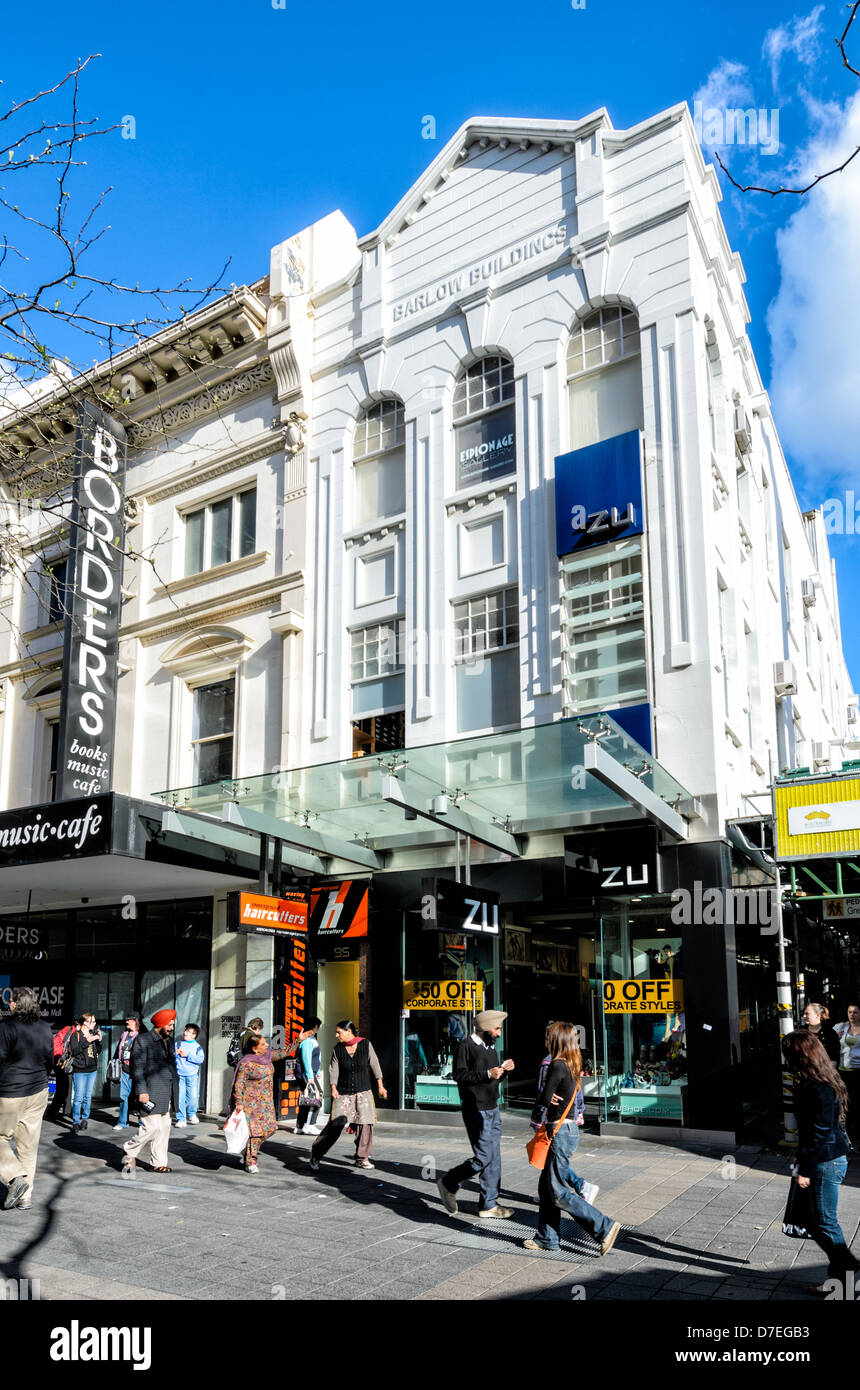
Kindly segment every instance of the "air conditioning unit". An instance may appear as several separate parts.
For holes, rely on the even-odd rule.
[[[802,600],[805,608],[808,609],[815,605],[816,599],[816,588],[814,579],[804,579],[802,582]]]
[[[774,663],[774,685],[776,694],[778,698],[797,694],[797,682],[795,669],[793,663],[788,660]]]
[[[847,722],[850,724],[854,724],[858,723],[858,706],[855,704],[849,704],[847,710]]]
[[[817,769],[827,766],[831,763],[831,748],[829,743],[813,741],[812,745],[813,765]]]
[[[752,446],[752,430],[749,418],[742,406],[736,404],[734,412],[734,427],[736,447],[740,454],[745,454],[751,452]]]

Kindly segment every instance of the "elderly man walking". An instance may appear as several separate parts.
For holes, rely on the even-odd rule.
[[[484,1218],[507,1219],[513,1215],[513,1211],[498,1204],[501,1176],[501,1118],[498,1106],[500,1081],[506,1072],[513,1070],[513,1060],[501,1062],[494,1045],[501,1034],[502,1024],[508,1015],[504,1012],[489,1010],[476,1015],[476,1031],[458,1045],[452,1075],[458,1085],[464,1122],[474,1155],[436,1180],[445,1209],[453,1215],[457,1212],[456,1191],[461,1184],[475,1177],[479,1179],[480,1201],[478,1216]]]
[[[166,1173],[171,1171],[167,1163],[171,1124],[170,1111],[171,1103],[176,1104],[178,1089],[175,1051],[172,1038],[176,1017],[175,1010],[161,1009],[152,1016],[152,1031],[142,1034],[136,1039],[131,1054],[132,1093],[140,1102],[142,1118],[138,1134],[124,1144],[125,1156],[121,1175],[129,1179],[134,1177],[138,1158],[144,1147],[151,1146],[151,1171]]]
[[[49,1024],[41,1018],[37,995],[33,989],[21,987],[11,990],[10,1017],[0,1020],[0,1178],[8,1187],[3,1209],[30,1210],[41,1126],[49,1095],[49,1074],[53,1067],[53,1038]]]

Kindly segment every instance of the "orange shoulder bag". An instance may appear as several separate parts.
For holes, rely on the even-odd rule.
[[[552,1141],[552,1137],[548,1132],[545,1123],[526,1144],[529,1163],[541,1171],[545,1166]],[[566,1118],[575,1099],[578,1086],[557,1124],[561,1124]]]

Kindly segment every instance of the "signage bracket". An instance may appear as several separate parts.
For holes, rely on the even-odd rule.
[[[371,870],[380,870],[383,866],[381,856],[376,852],[361,845],[338,839],[317,831],[251,809],[234,802],[225,802],[222,807],[222,820],[284,842],[290,846],[290,862],[296,867],[306,867],[297,857],[295,847],[306,852],[300,858],[314,861],[311,871],[326,875],[329,871],[323,859],[338,858]]]
[[[500,852],[518,859],[522,852],[519,839],[498,826],[485,822],[450,804],[445,812],[441,813],[425,807],[408,803],[402,783],[395,777],[387,775],[383,777],[382,795],[384,800],[449,829],[460,832]]]
[[[676,840],[686,840],[689,834],[687,823],[674,809],[623,767],[599,743],[585,743],[583,750],[583,761],[585,769]]]

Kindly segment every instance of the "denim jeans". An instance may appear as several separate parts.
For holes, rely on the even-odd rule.
[[[541,1172],[539,1184],[539,1222],[536,1239],[548,1249],[557,1249],[559,1245],[562,1210],[566,1212],[598,1242],[602,1241],[612,1227],[611,1220],[582,1199],[579,1193],[582,1181],[571,1167],[571,1158],[579,1144],[579,1132],[576,1124],[564,1123],[559,1126],[553,1139],[545,1167]]]
[[[809,1229],[809,1234],[828,1256],[828,1277],[840,1277],[849,1269],[856,1269],[858,1264],[847,1245],[837,1217],[837,1205],[840,1185],[847,1171],[847,1158],[843,1156],[817,1165],[812,1170],[809,1193],[812,1220]]]
[[[129,1102],[132,1090],[132,1082],[130,1073],[123,1069],[120,1076],[120,1106],[117,1124],[124,1126],[128,1124],[128,1116]]]
[[[443,1179],[445,1186],[454,1193],[460,1185],[475,1177],[479,1179],[480,1205],[481,1210],[489,1210],[497,1205],[501,1180],[501,1155],[500,1144],[502,1129],[500,1112],[497,1107],[490,1110],[463,1110],[463,1117],[469,1139],[473,1149],[473,1156],[448,1172]]]
[[[72,1120],[74,1125],[88,1119],[90,1115],[91,1101],[97,1074],[96,1070],[89,1072],[72,1072]]]
[[[181,1121],[187,1121],[197,1113],[199,1098],[199,1072],[192,1076],[178,1076],[178,1101],[176,1111],[176,1120]]]

